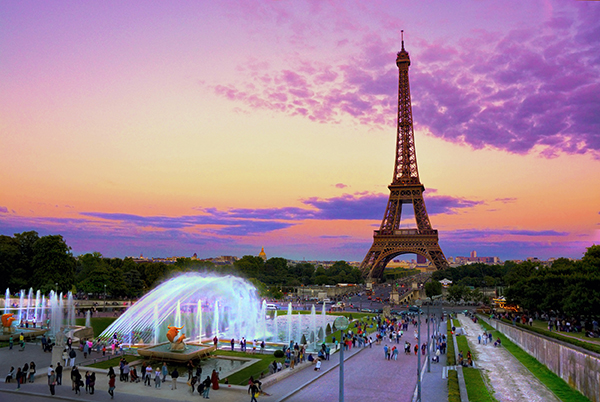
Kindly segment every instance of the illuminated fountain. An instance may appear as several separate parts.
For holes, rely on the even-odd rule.
[[[205,276],[194,273],[187,273],[168,280],[147,294],[132,306],[100,335],[101,339],[108,341],[115,333],[122,341],[131,338],[133,344],[154,344],[165,339],[169,325],[184,328],[180,331],[186,335],[186,341],[199,342],[203,340],[212,340],[213,337],[226,338],[256,337],[262,339],[266,336],[265,328],[259,324],[265,320],[261,318],[261,303],[254,287],[243,279],[231,276]]]

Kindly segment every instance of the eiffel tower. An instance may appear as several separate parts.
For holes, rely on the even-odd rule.
[[[418,173],[414,138],[412,112],[408,72],[410,64],[409,53],[404,49],[403,30],[402,32],[402,49],[397,55],[396,63],[399,69],[399,76],[397,130],[396,156],[393,180],[389,186],[390,194],[385,213],[379,230],[374,231],[374,239],[373,244],[362,262],[360,268],[363,274],[369,278],[376,279],[381,277],[386,266],[392,259],[401,254],[412,253],[426,257],[438,270],[448,267],[447,261],[438,243],[438,230],[432,229],[423,197],[425,187],[421,184]],[[417,227],[404,229],[400,228],[402,209],[403,204],[412,204]]]

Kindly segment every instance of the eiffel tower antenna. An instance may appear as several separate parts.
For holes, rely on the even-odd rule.
[[[401,32],[402,48],[397,54],[396,62],[399,72],[396,154],[393,179],[389,186],[390,194],[387,206],[379,230],[374,231],[374,239],[373,244],[361,264],[360,268],[363,274],[371,279],[380,279],[387,264],[396,256],[409,253],[414,253],[428,259],[436,269],[443,269],[448,267],[447,261],[439,245],[438,238],[438,231],[432,228],[426,209],[423,194],[425,187],[421,184],[418,171],[414,138],[413,122],[408,71],[410,64],[409,53],[404,49],[403,29]],[[402,209],[403,204],[412,204],[417,228],[400,229]]]

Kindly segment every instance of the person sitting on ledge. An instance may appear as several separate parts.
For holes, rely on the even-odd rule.
[[[307,358],[309,362],[313,363],[315,359],[314,358],[312,355],[312,353],[309,353],[308,358]]]

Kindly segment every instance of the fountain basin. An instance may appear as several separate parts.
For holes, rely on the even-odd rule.
[[[199,359],[209,354],[217,348],[213,345],[206,345],[198,343],[186,343],[186,349],[181,351],[174,351],[170,350],[170,342],[165,342],[161,344],[138,348],[137,351],[140,356],[154,360],[161,360],[184,363],[190,360]]]
[[[0,341],[9,341],[11,335],[15,344],[17,344],[19,340],[20,334],[23,333],[25,340],[29,340],[34,339],[39,336],[41,336],[49,330],[47,328],[41,329],[43,328],[21,328],[17,327],[17,328],[13,327],[15,332],[9,333],[0,332]]]

